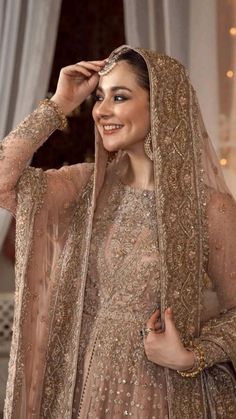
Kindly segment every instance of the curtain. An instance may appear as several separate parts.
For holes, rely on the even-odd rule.
[[[0,101],[1,105],[0,122],[0,138],[2,138],[28,114],[37,105],[38,101],[44,97],[47,89],[53,57],[60,11],[61,5],[61,0],[1,0],[0,5]],[[0,210],[0,250],[11,218],[4,210]]]
[[[188,0],[190,1],[182,0],[123,0],[124,4],[125,26],[126,42],[134,46],[138,46],[153,49],[161,53],[165,53],[177,59],[181,62],[188,68],[192,82],[198,94],[200,104],[204,117],[208,131],[216,148],[218,148],[218,79],[217,55],[216,10],[217,5],[215,0]]]
[[[225,0],[217,0],[218,8],[218,57],[219,79],[219,86],[220,100],[219,105],[220,109],[219,114],[220,159],[226,180],[230,189],[236,198],[236,113],[236,34],[236,0],[225,2]]]
[[[39,100],[45,97],[50,76],[61,6],[61,0],[0,0],[0,101],[1,105],[0,122],[0,138],[2,138],[14,127],[29,113],[36,107]],[[0,412],[2,411],[5,394],[5,388],[7,376],[8,353],[5,357],[1,353],[0,362]],[[1,248],[11,220],[11,215],[6,211],[0,208],[0,250]]]
[[[124,6],[126,43],[133,45],[148,48],[173,56],[183,63],[187,67],[192,82],[197,92],[205,123],[220,160],[227,184],[236,198],[236,77],[236,0],[227,1],[223,0],[172,0],[123,0]]]

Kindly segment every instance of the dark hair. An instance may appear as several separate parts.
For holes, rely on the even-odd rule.
[[[125,60],[134,70],[137,76],[138,82],[141,87],[149,91],[150,91],[149,78],[147,66],[145,61],[141,55],[135,51],[131,49],[119,55],[117,61]]]

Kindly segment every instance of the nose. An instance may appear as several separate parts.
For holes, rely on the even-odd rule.
[[[110,117],[113,113],[112,107],[108,100],[104,99],[100,102],[97,102],[94,110],[95,114],[98,118],[106,118]]]

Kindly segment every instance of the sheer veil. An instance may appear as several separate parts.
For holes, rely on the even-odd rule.
[[[140,48],[132,48],[144,58],[149,72],[150,90],[151,131],[154,162],[154,173],[157,221],[158,228],[157,237],[159,243],[161,270],[161,287],[162,293],[161,308],[162,312],[168,305],[173,307],[176,324],[184,341],[195,340],[200,341],[205,350],[209,366],[228,360],[236,368],[236,231],[236,204],[227,186],[218,160],[204,125],[195,90],[192,86],[185,68],[173,58]],[[178,415],[177,405],[181,403],[179,394],[188,399],[188,386],[172,371],[166,371],[168,386],[171,396],[173,413]],[[213,396],[220,390],[213,378],[216,366],[211,370],[207,370],[203,375],[206,379],[204,384]],[[114,51],[110,58],[115,61],[115,56],[132,47],[125,45]],[[122,153],[120,153],[114,165],[122,165]]]
[[[131,48],[143,57],[148,69],[150,84],[150,99],[151,133],[153,153],[156,221],[156,236],[158,243],[160,267],[159,273],[162,317],[166,307],[172,306],[176,325],[184,343],[194,340],[202,346],[206,356],[207,368],[193,380],[181,377],[174,370],[164,369],[167,387],[170,418],[189,417],[219,417],[236,418],[235,394],[230,383],[235,380],[236,358],[236,204],[227,187],[214,151],[204,126],[196,95],[185,69],[178,61],[152,51],[130,47],[125,45],[112,52],[110,59],[115,61],[117,54]],[[95,164],[80,164],[44,172],[40,169],[25,168],[32,155],[37,149],[59,125],[59,120],[50,108],[40,106],[3,141],[0,159],[1,205],[16,212],[17,233],[16,298],[13,334],[5,409],[6,418],[24,418],[28,412],[35,417],[56,417],[71,418],[73,395],[76,375],[87,273],[94,214],[98,197],[108,170],[123,170],[127,156],[122,150],[110,164],[99,134],[95,128]],[[217,413],[223,407],[225,416]]]

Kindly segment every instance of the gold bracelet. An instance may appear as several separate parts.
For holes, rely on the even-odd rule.
[[[196,377],[199,373],[201,373],[206,366],[206,360],[205,355],[203,349],[199,346],[192,346],[188,348],[185,349],[192,351],[194,354],[194,356],[195,360],[194,365],[191,369],[183,371],[181,371],[177,370],[177,373],[183,377],[188,378],[192,378]]]
[[[60,124],[58,128],[60,130],[64,130],[68,127],[68,123],[66,115],[64,113],[59,105],[53,101],[49,99],[44,99],[39,102],[40,105],[51,107],[56,113],[59,120]]]

